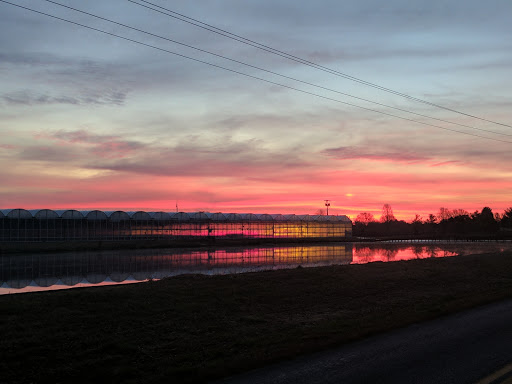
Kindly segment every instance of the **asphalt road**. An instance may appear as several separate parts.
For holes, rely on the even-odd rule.
[[[475,383],[505,367],[512,362],[512,300],[509,300],[412,326],[374,337],[336,349],[298,358],[294,360],[226,379],[220,383],[308,383],[437,383]],[[486,382],[498,383],[503,381],[494,378]]]

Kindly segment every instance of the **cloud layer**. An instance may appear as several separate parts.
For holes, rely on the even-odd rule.
[[[315,213],[325,199],[331,199],[333,212],[354,215],[365,210],[378,215],[383,204],[390,203],[399,218],[412,218],[415,212],[425,216],[443,206],[471,211],[486,206],[499,211],[511,206],[512,144],[468,136],[420,124],[429,123],[453,129],[453,125],[415,116],[420,123],[378,114],[378,110],[411,119],[411,115],[349,98],[182,47],[62,8],[21,0],[20,4],[250,75],[376,110],[372,112],[267,83],[74,26],[0,3],[0,158],[1,166],[0,205],[5,207],[52,208],[173,209],[177,200],[183,209],[296,213]],[[512,34],[509,18],[512,5],[506,2],[485,4],[478,1],[431,3],[420,1],[324,1],[313,3],[250,1],[241,3],[229,0],[199,4],[179,0],[172,3],[157,1],[160,5],[349,75],[471,114],[512,125],[511,103],[512,97],[512,43],[504,37]],[[68,5],[222,55],[325,87],[437,118],[492,131],[481,136],[508,141],[512,129],[423,104],[265,52],[121,0],[108,2],[69,0]],[[462,131],[477,132],[458,126]]]

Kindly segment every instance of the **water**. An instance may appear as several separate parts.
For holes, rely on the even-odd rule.
[[[378,261],[385,262],[414,259],[456,256],[471,253],[501,252],[512,249],[512,243],[440,243],[430,244],[347,243],[338,244],[268,247],[247,247],[219,249],[173,249],[76,252],[45,254],[24,254],[0,256],[0,294],[18,293],[95,286],[133,283],[191,273],[212,274],[227,274],[288,268],[367,263]]]

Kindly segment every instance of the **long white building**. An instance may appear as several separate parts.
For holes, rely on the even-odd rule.
[[[195,212],[154,212],[136,211],[132,212],[91,210],[89,211],[40,209],[36,210],[14,209],[1,209],[0,214],[0,242],[66,241],[155,239],[204,238],[208,237],[219,238],[323,238],[330,239],[352,237],[352,221],[346,216],[259,214],[250,214]]]

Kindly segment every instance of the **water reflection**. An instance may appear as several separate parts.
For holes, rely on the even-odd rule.
[[[294,268],[298,266],[318,266],[338,264],[350,264],[352,260],[352,245],[339,245],[286,247],[235,248],[223,249],[197,249],[131,250],[91,252],[75,252],[52,254],[6,255],[0,257],[0,294],[37,291],[42,290],[136,282],[190,273],[213,274],[226,274],[286,268]]]
[[[430,258],[456,256],[460,254],[460,250],[448,250],[436,245],[431,245],[425,246],[417,245],[402,247],[394,245],[383,246],[355,245],[353,252],[353,263],[358,264],[379,261],[387,262],[405,260]]]
[[[0,294],[16,293],[90,286],[132,283],[190,273],[212,274],[226,274],[286,268],[321,266],[340,264],[358,264],[379,261],[386,262],[404,260],[453,256],[469,253],[501,252],[512,249],[512,243],[448,244],[415,245],[409,244],[357,243],[353,244],[346,243],[337,245],[278,247],[265,247],[214,249],[175,249],[56,253],[52,254],[34,254],[4,255],[0,256]]]

